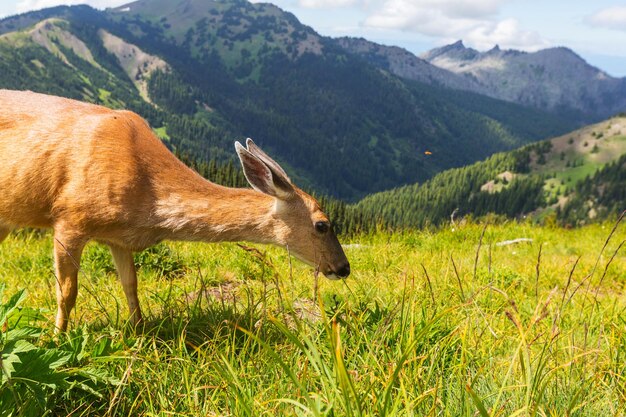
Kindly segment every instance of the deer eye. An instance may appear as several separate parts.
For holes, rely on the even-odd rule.
[[[315,229],[318,233],[323,234],[325,234],[330,228],[330,224],[326,222],[320,221],[315,223]]]

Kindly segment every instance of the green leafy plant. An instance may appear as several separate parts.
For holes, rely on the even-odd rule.
[[[50,347],[42,346],[45,336],[44,329],[33,325],[42,318],[39,310],[20,307],[26,296],[26,291],[22,289],[10,296],[6,302],[2,302],[5,287],[0,285],[0,321],[2,328],[0,335],[0,365],[1,371],[0,394],[0,417],[27,416],[41,416],[44,412],[54,406],[55,400],[74,389],[79,389],[96,396],[100,396],[98,391],[101,387],[117,383],[114,379],[109,377],[104,371],[92,368],[84,362],[88,355],[88,336],[84,332],[80,343],[76,343],[76,338],[69,338],[74,341],[63,343],[58,348],[53,341]],[[82,364],[86,365],[79,368],[71,368]],[[77,345],[79,349],[67,349]],[[94,352],[103,352],[95,348]]]
[[[143,268],[147,270],[155,272],[160,275],[168,278],[172,278],[181,275],[185,272],[186,268],[177,256],[175,256],[167,245],[161,243],[136,254],[135,255],[135,263],[138,268]]]
[[[148,271],[154,272],[160,276],[171,278],[178,276],[184,273],[186,268],[178,258],[172,254],[171,248],[164,244],[158,244],[135,254],[135,264],[138,269],[142,268]],[[99,273],[115,273],[115,267],[110,253],[107,247],[103,245],[90,245],[85,252],[81,260],[81,268],[89,276]]]

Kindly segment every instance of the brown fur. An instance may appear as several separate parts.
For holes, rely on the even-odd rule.
[[[27,92],[0,90],[0,242],[12,228],[27,227],[54,228],[58,307],[56,329],[65,330],[77,293],[77,267],[83,247],[90,240],[97,240],[110,246],[128,301],[132,322],[141,320],[132,254],[165,239],[214,242],[245,240],[286,246],[295,255],[333,278],[338,270],[349,271],[348,262],[333,232],[322,234],[315,232],[315,222],[328,220],[314,199],[291,184],[280,167],[251,143],[251,152],[238,149],[247,175],[272,165],[272,175],[259,175],[264,183],[260,189],[279,192],[271,195],[252,190],[222,187],[206,180],[180,162],[156,137],[143,119],[132,112],[111,110],[103,107],[62,98]]]

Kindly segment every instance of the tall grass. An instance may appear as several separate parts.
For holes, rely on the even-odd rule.
[[[140,272],[140,297],[148,318],[144,328],[135,330],[126,324],[126,309],[120,284],[96,245],[89,247],[76,312],[71,319],[74,330],[62,341],[47,340],[65,346],[80,343],[88,365],[114,378],[95,387],[96,396],[74,389],[46,404],[51,415],[302,416],[571,416],[626,415],[626,297],[625,226],[607,224],[567,230],[512,223],[498,226],[469,224],[434,232],[378,233],[356,237],[347,247],[354,274],[345,282],[320,279],[313,299],[315,279],[306,267],[290,262],[285,252],[274,248],[171,243],[151,253]],[[10,237],[0,248],[0,278],[12,292],[26,287],[29,295],[23,303],[40,311],[44,318],[38,325],[51,330],[54,308],[49,237],[25,235]],[[499,246],[497,242],[528,237],[532,242]],[[162,270],[155,265],[168,265],[175,264]]]

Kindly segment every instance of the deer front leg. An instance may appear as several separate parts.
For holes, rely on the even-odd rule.
[[[136,273],[132,251],[113,245],[109,245],[123,288],[128,304],[131,324],[136,325],[142,321],[142,316],[137,293],[137,280]]]
[[[7,237],[10,232],[10,229],[0,227],[0,243]]]
[[[56,280],[57,312],[55,333],[61,332],[67,329],[68,322],[71,311],[75,305],[78,289],[78,285],[77,281],[81,254],[86,242],[85,239],[74,236],[55,230],[54,241]]]

